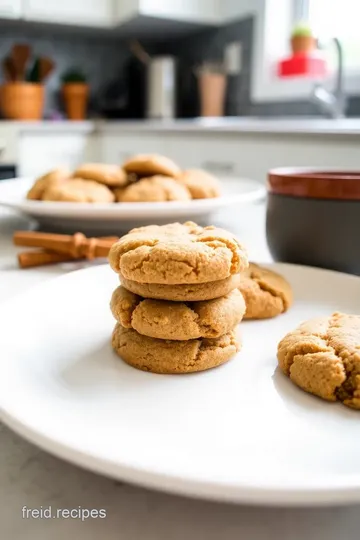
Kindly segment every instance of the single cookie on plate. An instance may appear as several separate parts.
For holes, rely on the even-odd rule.
[[[127,279],[119,273],[120,281],[125,288],[138,295],[147,298],[162,300],[166,300],[178,302],[189,302],[210,300],[224,296],[240,286],[240,274],[234,274],[225,279],[206,283],[192,284],[169,285],[163,284],[153,284],[141,283]]]
[[[290,285],[283,276],[273,271],[257,265],[253,263],[249,263],[249,267],[241,273],[241,277],[239,289],[244,296],[246,307],[245,319],[261,319],[274,317],[288,310],[292,303],[292,290]]]
[[[114,200],[114,195],[108,187],[100,183],[89,180],[78,179],[76,178],[63,183],[51,186],[45,190],[42,200],[47,201],[78,202],[76,203],[112,203]]]
[[[360,316],[335,313],[330,316],[316,318],[303,323],[293,331],[287,334],[279,343],[277,356],[280,368],[294,383],[307,392],[314,394],[326,400],[333,401],[339,400],[349,407],[360,410]]]
[[[188,200],[191,198],[189,192],[186,187],[180,184],[173,178],[157,175],[151,177],[142,179],[124,188],[121,188],[114,190],[116,199],[119,202],[155,202],[183,200]]]
[[[115,165],[98,163],[85,163],[78,167],[73,173],[73,177],[88,180],[92,180],[111,187],[117,187],[127,185],[127,175],[123,169],[119,166]]]
[[[70,175],[70,171],[65,168],[57,168],[38,178],[28,192],[26,198],[32,200],[41,200],[43,196],[45,191],[52,186],[63,182],[69,179]]]
[[[176,178],[180,176],[182,170],[172,160],[164,156],[156,154],[139,154],[131,157],[123,163],[122,168],[128,173],[133,173],[141,177],[155,175],[162,175]]]
[[[178,181],[184,184],[188,189],[193,199],[217,198],[221,195],[220,183],[216,177],[200,169],[190,169],[183,172],[179,178]]]
[[[112,347],[125,362],[138,369],[155,373],[172,374],[177,374],[203,371],[220,365],[226,362],[240,350],[242,344],[236,330],[216,339],[198,339],[183,341],[162,340],[141,335],[134,330],[122,327],[118,322],[112,334]]]
[[[162,300],[146,299],[127,290],[120,285],[113,293],[110,305],[114,317],[124,328],[132,328],[140,334],[151,337],[168,340],[185,340],[202,338],[217,338],[233,330],[242,320],[245,310],[245,302],[240,292],[236,289],[226,296],[212,300],[191,303],[166,301]]]
[[[246,250],[232,234],[222,229],[210,226],[204,228],[192,222],[187,222],[183,224],[175,223],[161,226],[153,225],[134,229],[113,245],[109,254],[109,261],[112,268],[115,272],[120,272],[125,278],[142,283],[158,283],[167,285],[201,283],[224,279],[243,270],[248,266],[248,262]]]

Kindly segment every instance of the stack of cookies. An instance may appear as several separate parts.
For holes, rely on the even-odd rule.
[[[111,309],[117,323],[113,332],[112,343],[114,349],[125,362],[139,369],[159,373],[185,373],[205,370],[224,363],[240,350],[241,344],[236,327],[245,314],[245,302],[238,288],[240,283],[240,272],[247,268],[248,263],[246,251],[231,233],[214,227],[201,227],[191,222],[183,224],[176,223],[162,226],[151,226],[134,229],[112,246],[109,256],[110,265],[119,276],[121,284],[112,294]]]

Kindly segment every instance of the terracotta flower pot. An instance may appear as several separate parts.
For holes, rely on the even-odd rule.
[[[44,105],[44,86],[41,84],[22,82],[13,82],[3,84],[0,88],[0,101],[2,114],[6,119],[17,120],[39,120],[42,118]]]
[[[86,112],[89,92],[89,88],[87,84],[83,83],[67,83],[62,86],[62,93],[65,105],[65,109],[68,119],[73,120],[83,120],[86,116]]]
[[[297,36],[293,36],[291,39],[291,45],[292,51],[294,55],[300,54],[304,54],[312,52],[315,48],[315,38],[312,36],[305,36],[299,35]]]

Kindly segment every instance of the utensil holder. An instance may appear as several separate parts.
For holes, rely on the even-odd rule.
[[[224,115],[224,108],[226,84],[226,77],[224,74],[212,73],[200,73],[198,76],[198,84],[200,99],[200,115],[204,117],[219,117]]]
[[[4,83],[0,88],[0,101],[2,114],[6,119],[15,120],[39,120],[42,118],[44,105],[44,87],[42,84],[21,82]]]

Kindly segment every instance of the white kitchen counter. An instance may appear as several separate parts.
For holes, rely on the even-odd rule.
[[[113,121],[99,120],[79,122],[59,121],[29,122],[0,122],[0,165],[16,164],[18,176],[40,176],[55,167],[75,168],[82,162],[121,163],[134,153],[158,153],[166,155],[185,168],[204,168],[216,174],[233,173],[264,182],[269,169],[281,166],[320,166],[358,169],[358,139],[360,135],[360,119],[329,120],[318,118],[268,118],[229,117],[158,121],[154,120],[132,121]]]
[[[260,118],[250,117],[227,117],[223,118],[207,118],[170,120],[118,121],[100,121],[97,125],[97,130],[104,133],[111,133],[131,131],[148,132],[175,132],[228,133],[239,134],[243,133],[282,134],[304,135],[308,134],[317,135],[360,135],[360,119],[354,118],[336,120],[319,118],[284,118],[264,117]]]
[[[21,439],[4,426],[0,426],[0,518],[1,538],[5,540],[83,540],[114,539],[131,540],[238,540],[359,540],[360,516],[359,507],[346,507],[327,509],[271,509],[229,505],[198,501],[149,491],[110,480],[80,469],[47,454]],[[19,270],[16,265],[16,250],[11,243],[11,236],[14,230],[28,228],[28,222],[0,209],[0,304],[35,284],[72,270],[80,265],[67,264],[31,270]],[[255,260],[270,260],[264,237],[264,204],[259,204],[247,207],[231,215],[219,215],[216,223],[233,230],[250,249],[250,257]],[[107,518],[83,521],[72,519],[22,519],[22,509],[25,504],[29,508],[45,508],[51,505],[53,509],[87,508],[106,509]]]
[[[79,133],[90,133],[94,131],[95,126],[95,122],[90,120],[82,121],[74,121],[61,120],[57,121],[0,121],[0,131],[5,133],[7,129],[20,133],[29,132],[54,132],[60,133],[64,132]]]
[[[53,121],[16,122],[0,121],[0,132],[4,132],[8,129],[20,133],[36,132],[75,133],[101,133],[144,132],[159,132],[226,133],[238,134],[243,133],[293,134],[297,135],[301,134],[324,135],[339,135],[356,136],[360,135],[360,118],[349,118],[336,120],[312,117],[275,118],[271,117],[225,117],[221,118],[204,118],[165,120],[105,120],[69,121],[65,120]]]

